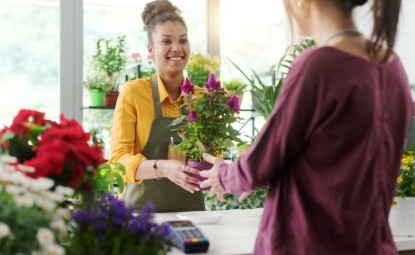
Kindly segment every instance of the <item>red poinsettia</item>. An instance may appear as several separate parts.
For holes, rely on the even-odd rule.
[[[48,177],[54,180],[56,185],[68,186],[78,190],[81,189],[85,190],[90,188],[92,179],[96,174],[96,170],[104,161],[102,149],[98,144],[90,144],[91,134],[84,131],[82,126],[75,120],[66,118],[63,114],[60,117],[60,123],[45,119],[45,114],[37,111],[23,109],[19,111],[18,115],[15,117],[11,126],[0,131],[0,152],[7,153],[18,158],[19,162],[32,167],[36,170],[26,174],[34,178],[43,177]]]

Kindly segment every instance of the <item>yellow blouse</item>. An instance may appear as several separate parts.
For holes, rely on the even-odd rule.
[[[111,154],[108,162],[117,162],[123,164],[126,168],[126,174],[123,179],[127,182],[139,184],[143,180],[135,180],[135,174],[142,161],[146,160],[145,156],[141,154],[147,142],[150,132],[152,123],[155,118],[155,111],[152,98],[151,83],[151,77],[126,82],[121,91],[117,101],[114,113],[113,124],[111,135]],[[175,102],[170,98],[160,77],[157,75],[158,86],[162,113],[164,117],[176,117],[180,116],[180,110],[179,108],[183,92]]]

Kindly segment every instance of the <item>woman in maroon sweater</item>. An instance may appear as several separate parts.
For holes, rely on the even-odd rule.
[[[212,186],[210,194],[236,193],[249,191],[268,186],[269,191],[255,247],[254,254],[309,255],[391,255],[397,253],[388,223],[388,216],[395,189],[406,131],[413,109],[408,80],[400,60],[393,50],[400,8],[400,0],[373,0],[374,29],[371,38],[367,39],[358,31],[352,17],[352,8],[365,4],[367,0],[286,0],[285,5],[296,29],[302,35],[310,35],[318,46],[307,51],[297,58],[288,75],[273,112],[259,134],[258,142],[232,164],[226,164],[220,159],[206,154],[205,159],[215,165],[212,169],[200,174],[208,178],[201,186]]]

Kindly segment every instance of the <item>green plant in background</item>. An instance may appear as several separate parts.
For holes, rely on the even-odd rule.
[[[112,91],[118,91],[118,80],[122,71],[124,70],[127,61],[126,52],[126,44],[125,40],[126,36],[118,36],[115,40],[104,38],[98,38],[96,45],[96,52],[92,59],[92,63],[95,68],[105,73],[112,83]]]
[[[254,70],[251,69],[253,74],[252,78],[247,75],[236,63],[229,59],[229,60],[238,71],[247,79],[248,83],[251,87],[251,90],[254,110],[258,112],[266,119],[271,113],[277,98],[283,85],[283,83],[288,72],[291,67],[294,60],[297,56],[305,50],[315,45],[315,41],[308,39],[304,39],[299,44],[295,44],[288,46],[283,56],[279,59],[278,63],[272,66],[269,71],[265,73],[265,76],[271,77],[271,84],[264,83],[262,76]]]
[[[83,87],[89,90],[95,90],[93,89],[99,90],[105,93],[109,92],[113,89],[113,85],[112,82],[109,77],[108,77],[103,73],[96,70],[90,70],[86,78],[83,82]]]
[[[206,55],[199,53],[191,53],[186,69],[188,78],[192,81],[192,83],[200,87],[203,87],[205,83],[208,79],[210,74],[218,72],[220,67],[220,61],[218,57],[207,54]]]
[[[223,87],[227,90],[241,92],[245,89],[247,85],[245,84],[244,83],[244,82],[237,78],[232,78],[231,80],[227,81],[223,81],[222,83]]]

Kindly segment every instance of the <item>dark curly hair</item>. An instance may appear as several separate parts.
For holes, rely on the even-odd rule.
[[[162,24],[168,21],[179,22],[187,29],[187,27],[181,15],[181,10],[175,6],[168,0],[156,0],[147,3],[141,15],[144,25],[144,29],[147,33],[149,43],[152,43],[152,35],[157,25]]]

